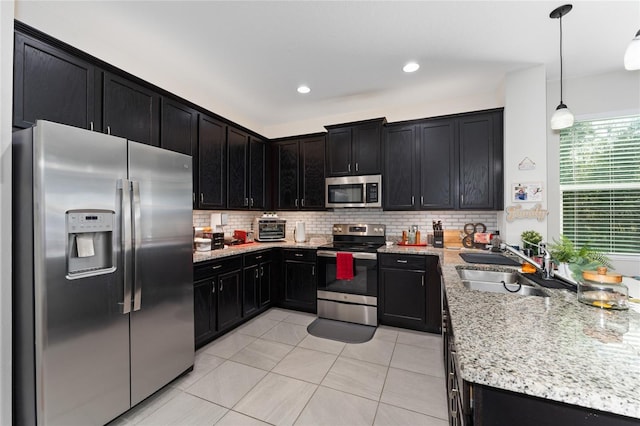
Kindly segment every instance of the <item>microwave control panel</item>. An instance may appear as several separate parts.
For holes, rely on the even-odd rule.
[[[375,183],[366,183],[366,203],[378,203],[379,201],[379,185],[376,181]]]

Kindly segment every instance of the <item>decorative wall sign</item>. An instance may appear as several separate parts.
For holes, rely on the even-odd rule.
[[[541,204],[539,203],[528,209],[523,209],[522,205],[516,205],[507,207],[505,210],[507,214],[506,219],[508,222],[512,222],[518,219],[536,219],[540,222],[544,220],[549,213],[547,209],[543,209]]]
[[[512,186],[512,202],[539,202],[543,201],[543,191],[541,182],[531,182],[529,183],[514,183]]]
[[[536,168],[536,164],[528,157],[526,157],[519,163],[518,168],[520,170],[532,170]]]

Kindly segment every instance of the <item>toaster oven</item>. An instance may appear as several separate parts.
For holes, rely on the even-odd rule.
[[[286,220],[277,218],[267,218],[261,217],[255,219],[253,228],[254,232],[254,239],[261,242],[280,241],[285,241]]]

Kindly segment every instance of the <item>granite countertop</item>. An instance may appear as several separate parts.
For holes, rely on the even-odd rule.
[[[293,241],[285,241],[281,242],[256,242],[232,246],[224,249],[200,252],[196,250],[193,254],[193,260],[194,264],[204,261],[218,259],[230,256],[248,253],[277,247],[284,248],[317,249],[321,244],[326,244],[326,241],[317,244],[309,242],[301,243],[297,243]]]
[[[522,296],[473,291],[464,287],[457,273],[458,268],[513,270],[512,268],[495,265],[473,265],[465,263],[459,256],[460,251],[433,249],[423,251],[427,254],[438,254],[442,259],[445,291],[447,295],[461,377],[466,381],[640,419],[640,314],[634,311],[613,311],[591,307],[578,302],[576,294],[565,290],[544,289],[551,297]]]
[[[633,311],[611,311],[587,306],[578,302],[575,294],[565,290],[544,289],[551,297],[510,295],[476,291],[465,288],[457,272],[458,268],[509,270],[514,268],[496,265],[476,265],[465,263],[459,255],[461,250],[438,249],[431,247],[401,247],[395,245],[378,249],[378,253],[436,255],[440,257],[459,365],[459,374],[465,381],[640,419],[640,313]],[[288,241],[277,243],[258,243],[209,252],[195,253],[193,258],[196,262],[275,247],[283,247],[315,249],[319,246]]]

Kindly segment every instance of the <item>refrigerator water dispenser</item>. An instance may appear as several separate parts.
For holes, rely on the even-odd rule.
[[[115,269],[114,265],[113,234],[115,212],[106,210],[71,210],[66,212],[67,257],[67,278],[73,279],[113,272]]]

